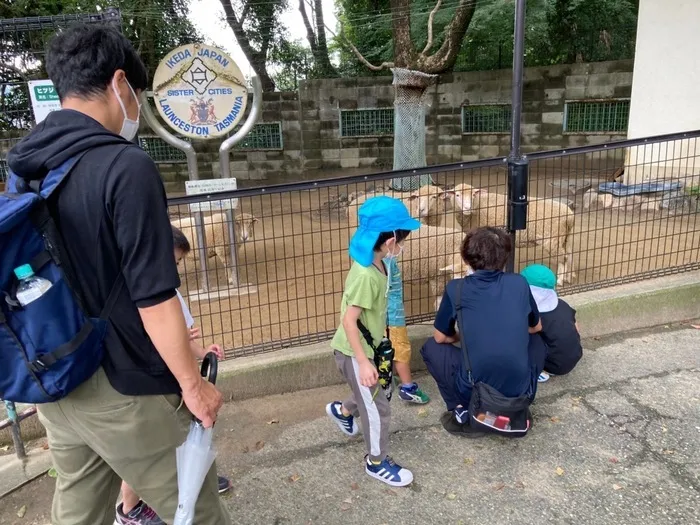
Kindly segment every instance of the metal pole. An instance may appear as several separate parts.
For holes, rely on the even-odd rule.
[[[19,421],[16,409],[15,403],[10,401],[6,401],[4,402],[8,417],[11,422],[11,434],[16,454],[19,459],[23,459],[26,458],[26,452],[21,438]]]
[[[521,143],[522,92],[523,84],[524,54],[525,22],[526,0],[516,0],[515,18],[512,87],[512,101],[511,148],[508,160],[508,193],[509,197],[508,214],[508,227],[512,244],[512,250],[507,264],[506,271],[513,272],[515,268],[516,225],[519,221],[512,217],[515,213],[513,199],[515,186],[523,186],[515,183],[515,176],[527,176],[527,166],[523,169],[514,169],[514,163],[522,164],[520,148]],[[527,207],[527,194],[517,196],[521,206]]]
[[[260,115],[262,103],[262,85],[258,75],[252,77],[253,91],[253,103],[251,111],[246,120],[239,130],[221,144],[219,152],[219,158],[221,178],[231,178],[230,161],[230,150],[246,136],[254,126]],[[234,227],[234,214],[233,210],[227,210],[226,213],[230,242],[230,247],[231,275],[230,280],[232,288],[238,288],[239,284],[238,271],[237,251]]]

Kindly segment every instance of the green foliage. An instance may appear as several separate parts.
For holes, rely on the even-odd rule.
[[[634,53],[638,5],[633,0],[527,0],[525,62],[528,67],[582,61],[595,61],[631,58]],[[487,70],[512,67],[514,12],[515,1],[511,0],[479,0],[454,69],[460,71]],[[393,59],[390,0],[338,0],[339,20],[347,37],[370,62],[378,64]],[[435,5],[435,0],[412,0],[411,5],[411,33],[417,50],[421,51],[426,44],[428,16]],[[444,0],[434,20],[435,41],[431,50],[437,49],[442,42],[444,30],[454,14],[458,0]],[[366,76],[371,73],[339,42],[334,42],[334,48],[340,51],[340,70],[343,75]]]
[[[298,82],[304,79],[313,77],[314,67],[314,60],[310,49],[299,41],[290,41],[283,39],[272,48],[268,56],[269,69],[272,71],[271,75],[275,83],[276,89],[280,91],[295,91],[298,87]]]

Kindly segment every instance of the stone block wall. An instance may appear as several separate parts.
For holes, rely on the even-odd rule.
[[[281,123],[283,144],[281,150],[232,151],[231,170],[242,186],[259,185],[263,180],[270,184],[391,170],[393,158],[393,136],[341,137],[340,110],[392,108],[394,95],[390,77],[369,77],[311,80],[302,82],[298,92],[264,93],[260,123]],[[523,90],[522,147],[524,153],[595,144],[625,138],[625,134],[587,133],[564,133],[563,126],[565,102],[575,100],[605,100],[630,97],[633,61],[622,61],[560,65],[525,69]],[[458,73],[441,76],[439,82],[426,93],[426,152],[429,165],[472,160],[507,155],[511,136],[507,133],[462,134],[462,107],[477,104],[511,104],[511,70],[494,71]],[[194,144],[200,155],[200,177],[205,178],[219,176],[218,141]],[[181,188],[187,177],[186,164],[160,164],[161,170],[170,190]]]

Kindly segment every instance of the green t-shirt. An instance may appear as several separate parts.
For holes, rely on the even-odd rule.
[[[348,356],[355,356],[342,325],[342,319],[349,305],[362,308],[360,320],[373,336],[374,345],[377,346],[386,333],[387,300],[386,296],[387,278],[373,265],[366,267],[354,262],[347,276],[341,304],[341,322],[331,342],[331,347]],[[360,338],[367,357],[373,359],[374,353],[360,333]]]

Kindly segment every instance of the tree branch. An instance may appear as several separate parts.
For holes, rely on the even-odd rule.
[[[426,45],[421,54],[425,55],[429,51],[433,44],[433,23],[435,14],[437,13],[441,5],[442,0],[438,0],[435,6],[431,12],[429,16],[428,23],[428,36]]]
[[[393,62],[384,62],[378,66],[374,65],[367,60],[347,37],[341,32],[341,38],[350,49],[360,62],[372,71],[378,72],[395,67]],[[336,36],[331,32],[335,38]]]
[[[310,22],[305,9],[305,0],[299,0],[299,8],[306,30],[307,34],[307,38],[310,46],[313,52],[315,52],[317,45],[317,40]]]
[[[463,40],[474,14],[478,0],[460,0],[453,17],[451,21],[445,30],[445,38],[443,43],[436,53],[430,56],[426,56],[422,54],[418,57],[417,69],[428,74],[439,74],[450,70],[454,65]]]

